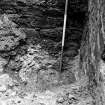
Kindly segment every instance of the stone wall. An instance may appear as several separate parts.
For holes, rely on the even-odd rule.
[[[90,0],[89,2],[89,6],[88,10],[89,14],[89,20],[87,24],[87,28],[88,27],[84,35],[84,41],[82,42],[81,51],[81,61],[83,62],[82,66],[83,70],[84,71],[86,76],[88,76],[89,80],[89,84],[88,87],[90,92],[93,97],[94,101],[94,105],[103,105],[104,97],[102,85],[103,86],[102,78],[104,78],[100,76],[103,76],[101,75],[99,67],[100,67],[101,55],[101,54],[103,50],[104,43],[103,36],[104,36],[103,29],[104,26],[103,25],[102,18],[103,20],[102,15],[103,11],[104,3],[103,3],[99,0]],[[101,78],[101,80],[99,79]]]

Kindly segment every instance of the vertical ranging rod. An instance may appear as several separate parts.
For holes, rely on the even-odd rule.
[[[68,0],[66,0],[65,7],[64,20],[63,29],[62,42],[61,50],[61,54],[60,67],[60,72],[62,72],[62,67],[63,55],[64,45],[65,39],[66,27],[67,15],[68,2]]]

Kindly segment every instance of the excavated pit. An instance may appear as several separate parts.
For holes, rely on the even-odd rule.
[[[104,78],[104,49],[103,51],[104,41],[103,28],[104,28],[102,21],[98,16],[99,14],[100,18],[102,14],[97,10],[97,6],[101,7],[102,3],[98,0],[94,3],[93,1],[83,0],[69,0],[68,4],[67,19],[66,33],[62,64],[62,68],[60,71],[61,51],[62,40],[63,28],[64,14],[65,4],[65,0],[1,0],[0,3],[0,105],[103,105],[104,96],[102,96],[104,92],[103,89],[104,85],[102,85]],[[101,23],[101,28],[94,29]],[[98,33],[97,29],[101,30]],[[93,31],[97,32],[95,35]],[[94,16],[94,10],[96,14]],[[99,35],[103,35],[101,38]],[[99,20],[95,19],[98,18]]]

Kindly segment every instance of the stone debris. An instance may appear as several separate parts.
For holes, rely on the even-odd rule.
[[[5,15],[1,15],[0,20],[0,33],[1,31],[0,36],[0,51],[8,51],[12,49],[18,45],[19,44],[19,40],[22,39],[24,39],[26,35],[23,33],[21,29],[17,29],[16,26],[16,24],[10,20],[9,19],[8,15],[4,14]]]
[[[26,77],[25,76],[31,75],[29,74],[33,71],[34,73],[35,71],[37,75],[38,70],[39,70],[43,67],[44,70],[44,66],[47,71],[46,64],[50,63],[49,64],[49,66],[51,69],[50,65],[54,65],[52,64],[56,63],[56,59],[50,59],[50,57],[47,52],[46,52],[43,50],[41,50],[39,45],[37,45],[36,48],[29,47],[28,52],[29,53],[24,56],[20,57],[20,62],[21,60],[23,65],[22,68],[19,73],[19,76],[24,80],[29,79]],[[43,71],[42,69],[41,71]]]
[[[73,84],[69,85],[71,84],[60,86],[55,85],[58,84],[58,72],[55,70],[51,69],[52,65],[57,62],[57,60],[53,58],[53,59],[50,57],[48,53],[44,50],[42,50],[40,45],[35,45],[37,46],[30,45],[28,48],[28,53],[24,55],[21,56],[21,55],[16,58],[18,62],[20,60],[22,64],[22,67],[19,72],[19,76],[21,79],[22,84],[21,82],[20,84],[18,80],[13,80],[13,78],[11,78],[11,75],[5,73],[0,75],[0,87],[1,85],[0,92],[0,99],[1,105],[92,105],[92,99],[88,92],[86,88],[87,82],[86,83],[87,78],[86,77],[77,82],[78,83]],[[25,82],[28,84],[24,85],[23,86],[23,82]],[[46,64],[49,63],[49,66],[46,67]],[[40,68],[38,75],[36,73]],[[0,63],[4,63],[5,65],[5,61]],[[15,65],[13,62],[11,63],[14,65]],[[42,91],[37,91],[35,90],[40,90]],[[54,88],[54,89],[52,88],[53,86]],[[38,78],[36,77],[39,76]],[[12,65],[11,67],[13,67]],[[41,67],[42,66],[44,67]]]
[[[92,103],[92,99],[89,95],[89,93],[87,96],[85,87],[84,89],[78,85],[75,84],[74,86],[72,85],[67,85],[69,86],[64,85],[64,87],[57,87],[53,90],[47,90],[43,92],[31,92],[31,93],[23,91],[24,96],[23,94],[22,98],[19,94],[19,90],[21,95],[22,93],[23,92],[18,89],[17,91],[14,84],[14,82],[11,84],[12,81],[10,82],[11,79],[8,74],[2,74],[0,77],[0,83],[2,83],[1,85],[5,87],[5,88],[2,89],[2,91],[0,91],[0,105],[93,105],[89,103]],[[11,88],[9,89],[8,85],[13,86],[12,90]],[[58,89],[59,91],[56,90]],[[82,80],[81,82],[83,82]],[[78,86],[80,87],[77,87]],[[70,88],[71,87],[73,88]]]

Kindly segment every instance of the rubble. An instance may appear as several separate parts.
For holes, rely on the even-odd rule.
[[[8,15],[4,14],[3,16],[2,14],[0,20],[1,18],[0,22],[1,20],[0,27],[1,32],[0,35],[0,51],[8,51],[12,49],[18,45],[19,44],[19,40],[24,39],[25,39],[25,34],[20,30],[22,29],[17,29],[16,26],[16,24],[9,20],[9,19]]]

